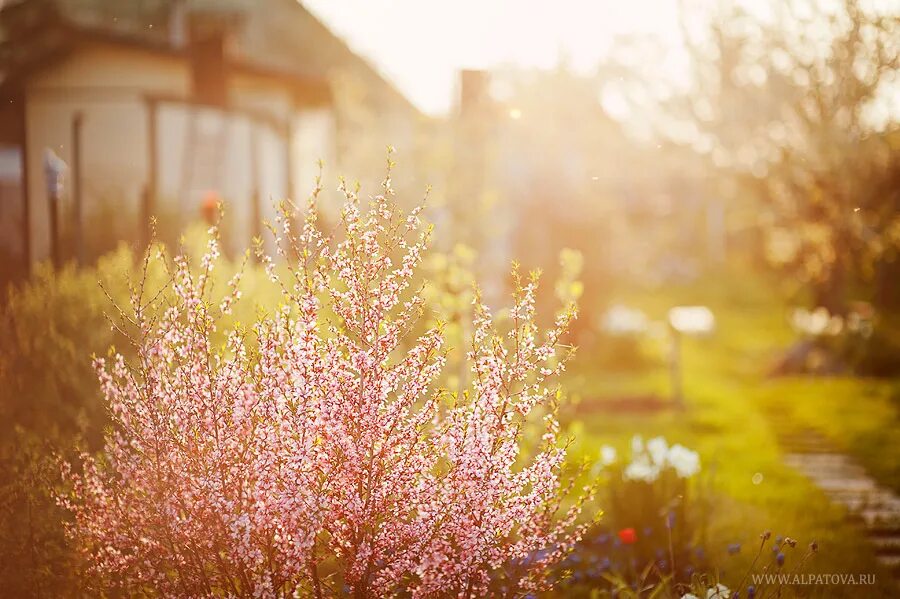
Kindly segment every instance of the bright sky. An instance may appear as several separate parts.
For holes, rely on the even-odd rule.
[[[526,67],[553,67],[563,55],[573,67],[582,69],[591,67],[608,52],[615,36],[633,34],[649,35],[665,46],[679,46],[678,0],[301,0],[305,5],[357,52],[366,57],[424,111],[435,114],[447,111],[453,104],[457,72],[462,68],[486,68],[507,65]]]

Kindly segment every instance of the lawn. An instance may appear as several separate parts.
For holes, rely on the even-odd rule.
[[[656,292],[624,292],[617,299],[644,310],[652,319],[662,319],[671,304],[704,304],[713,309],[717,319],[717,333],[706,339],[685,339],[682,346],[685,409],[629,410],[627,402],[612,409],[602,403],[611,398],[653,395],[668,398],[669,386],[663,339],[645,341],[642,349],[657,361],[629,371],[612,370],[591,360],[598,352],[585,351],[577,357],[566,383],[574,404],[566,412],[569,428],[575,435],[574,453],[596,457],[602,444],[611,444],[626,454],[633,434],[664,437],[699,451],[705,468],[699,485],[712,506],[703,540],[722,568],[724,581],[741,575],[759,546],[758,535],[765,530],[799,539],[803,547],[812,540],[818,541],[819,553],[802,571],[813,573],[877,573],[878,586],[865,588],[866,597],[895,596],[890,573],[880,568],[860,531],[845,520],[844,509],[833,505],[806,478],[784,465],[773,422],[817,429],[836,445],[854,456],[880,481],[897,489],[900,482],[900,435],[897,380],[795,377],[767,378],[767,370],[793,336],[785,318],[786,310],[758,281],[733,282],[720,276],[712,283]],[[859,596],[860,588],[812,587],[799,589],[800,596]],[[742,550],[735,558],[726,554],[730,543],[742,543]]]

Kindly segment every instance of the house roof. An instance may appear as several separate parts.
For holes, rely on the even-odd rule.
[[[13,0],[0,9],[0,87],[8,87],[46,64],[65,56],[83,39],[97,39],[114,43],[141,47],[154,52],[183,56],[187,50],[186,15],[197,14],[230,21],[233,26],[229,45],[228,64],[233,69],[269,76],[304,85],[326,85],[331,75],[340,70],[352,72],[366,87],[370,100],[379,106],[417,112],[412,104],[366,60],[355,53],[312,14],[296,0]]]

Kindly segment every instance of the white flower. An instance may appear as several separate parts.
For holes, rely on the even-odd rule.
[[[682,595],[681,599],[698,599],[700,598],[691,593],[687,593],[687,594]]]
[[[647,449],[654,464],[659,465],[665,464],[666,458],[668,451],[668,446],[666,440],[660,436],[649,440],[647,443]]]
[[[600,454],[601,462],[603,466],[608,466],[612,464],[616,461],[617,455],[616,449],[610,446],[603,445],[605,446],[601,447]]]
[[[700,464],[699,455],[695,452],[684,447],[679,444],[675,444],[669,449],[667,459],[668,463],[675,469],[678,476],[682,478],[688,478],[693,476],[699,472],[700,468]]]
[[[632,450],[632,454],[635,455],[639,454],[643,452],[643,438],[639,435],[634,435],[631,442]]]
[[[731,596],[731,591],[725,585],[721,584],[717,584],[716,587],[708,589],[707,594],[707,599],[729,599]]]
[[[636,460],[629,464],[625,469],[623,473],[624,478],[632,480],[639,480],[650,483],[654,482],[658,478],[659,472],[659,467],[652,464],[644,457]]]

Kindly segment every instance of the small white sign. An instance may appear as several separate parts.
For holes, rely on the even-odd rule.
[[[715,319],[714,315],[710,309],[704,306],[677,306],[669,310],[669,324],[678,332],[689,335],[704,335],[712,333],[715,329]]]

